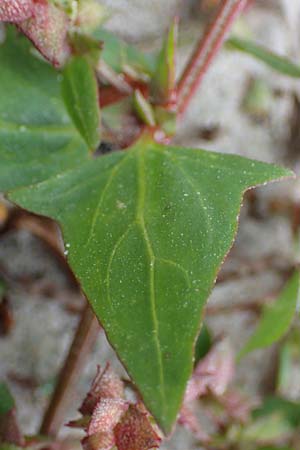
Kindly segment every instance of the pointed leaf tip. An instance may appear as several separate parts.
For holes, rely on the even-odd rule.
[[[95,158],[87,152],[88,148],[69,119],[60,96],[60,85],[55,70],[30,55],[23,39],[16,40],[9,37],[0,48],[0,116],[7,138],[0,146],[0,186],[3,191],[10,191],[10,198],[20,205],[38,214],[49,216],[58,221],[68,246],[70,265],[105,329],[108,337],[138,388],[147,407],[166,434],[170,432],[180,409],[186,386],[193,370],[193,351],[195,339],[198,333],[203,307],[213,285],[218,270],[234,239],[243,192],[249,187],[292,174],[285,169],[235,156],[209,152],[202,150],[159,145],[144,138],[130,149]],[[18,102],[11,102],[11,94],[17,95]],[[81,127],[83,119],[75,117]],[[71,89],[71,97],[76,99]]]
[[[176,68],[176,56],[177,44],[178,24],[178,20],[175,18],[164,41],[156,63],[156,68],[150,85],[152,98],[155,104],[162,105],[167,107],[174,106],[176,98],[175,86]]]

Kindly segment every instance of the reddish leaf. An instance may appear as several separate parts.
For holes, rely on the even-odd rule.
[[[0,0],[0,21],[14,22],[20,22],[25,20],[32,16],[33,8],[33,0]]]
[[[85,437],[81,442],[83,449],[84,450],[109,450],[113,447],[114,443],[114,438],[113,433],[98,432],[90,436]]]
[[[143,404],[130,404],[130,402],[124,399],[124,388],[123,383],[117,375],[111,370],[108,364],[102,372],[98,366],[98,371],[90,390],[79,411],[83,414],[83,418],[70,422],[70,426],[83,428],[86,432],[86,436],[82,441],[83,450],[110,450],[113,446],[117,446],[119,450],[146,450],[159,446],[161,440],[150,422],[150,416]]]
[[[128,409],[128,403],[122,399],[104,398],[99,401],[94,410],[91,419],[87,428],[87,436],[82,441],[83,450],[108,450],[114,445],[115,441],[113,431],[114,428],[119,421],[122,415]]]
[[[226,394],[219,399],[229,417],[237,421],[245,424],[249,419],[252,411],[257,404],[256,399],[249,399],[244,396],[237,391],[232,390],[225,393]]]
[[[16,412],[15,408],[12,408],[10,411],[3,415],[0,415],[0,443],[5,442],[19,446],[23,446],[25,442],[24,438],[22,434],[17,421]]]
[[[127,411],[123,416],[115,428],[114,432],[116,444],[119,450],[146,450],[159,447],[161,440],[151,425],[146,413],[144,413],[135,405],[130,405]]]
[[[98,367],[96,376],[92,383],[91,388],[83,402],[79,410],[83,415],[91,415],[100,399],[107,398],[123,398],[124,394],[124,387],[123,383],[120,379],[112,370],[108,364],[102,372],[100,367]]]
[[[227,340],[222,340],[214,345],[210,352],[199,362],[190,381],[189,381],[185,397],[185,402],[191,401],[198,397],[209,393],[210,392],[216,396],[220,396],[224,394],[234,374],[234,357],[233,352]]]
[[[90,421],[87,431],[88,435],[94,434],[100,431],[103,432],[111,432],[118,422],[121,416],[126,410],[128,407],[128,403],[121,399],[103,398],[105,399],[101,399],[95,408]]]
[[[54,66],[61,66],[70,54],[70,47],[67,40],[67,36],[69,20],[66,14],[60,9],[45,0],[36,0],[33,6],[33,9],[31,17],[21,23],[17,23],[20,29],[33,43],[45,58],[49,60]]]
[[[209,435],[202,429],[198,419],[192,410],[185,405],[183,405],[182,410],[181,408],[180,415],[178,421],[178,423],[185,427],[186,429],[190,431],[194,434],[196,438],[203,442],[208,442],[210,439]]]

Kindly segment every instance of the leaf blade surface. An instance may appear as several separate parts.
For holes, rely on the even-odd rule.
[[[213,285],[218,270],[233,241],[243,193],[249,187],[291,174],[289,170],[231,155],[225,155],[202,150],[163,146],[155,143],[146,135],[130,149],[94,158],[67,115],[60,94],[60,84],[55,71],[43,62],[30,57],[28,46],[9,40],[0,50],[0,97],[5,107],[0,106],[0,183],[1,191],[10,191],[9,198],[22,207],[57,220],[63,232],[69,263],[106,332],[109,339],[142,395],[146,405],[166,433],[170,431],[178,413],[188,379],[192,372],[194,343],[199,330],[203,307]],[[17,104],[8,98],[21,83],[23,87]]]

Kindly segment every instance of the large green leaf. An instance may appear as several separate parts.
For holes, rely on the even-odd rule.
[[[297,304],[299,297],[300,282],[299,271],[296,271],[290,279],[279,297],[273,304],[266,307],[254,333],[241,351],[239,355],[241,357],[251,351],[269,346],[276,342],[287,333],[288,330],[295,314]]]
[[[26,209],[57,219],[62,229],[69,261],[109,338],[139,389],[147,406],[165,432],[169,432],[176,418],[188,379],[192,372],[194,343],[199,330],[203,306],[214,282],[218,269],[233,241],[243,192],[249,187],[291,174],[288,170],[235,156],[212,153],[201,150],[170,147],[156,144],[146,135],[129,150],[94,158],[67,117],[59,93],[59,84],[55,73],[48,65],[29,56],[28,45],[13,40],[0,47],[0,124],[0,190],[10,191],[9,198]]]

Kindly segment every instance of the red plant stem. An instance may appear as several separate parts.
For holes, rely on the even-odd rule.
[[[243,9],[248,0],[223,0],[212,23],[208,27],[204,34],[201,38],[194,51],[177,85],[178,101],[178,112],[181,116],[185,112],[191,100],[199,86],[207,70],[223,43],[227,34],[239,13]]]
[[[40,433],[46,435],[56,437],[65,418],[65,414],[72,399],[72,394],[75,390],[76,384],[82,371],[82,368],[99,333],[100,327],[95,315],[88,304],[87,304],[82,314],[82,316],[68,354],[58,380],[57,385],[42,423]]]

